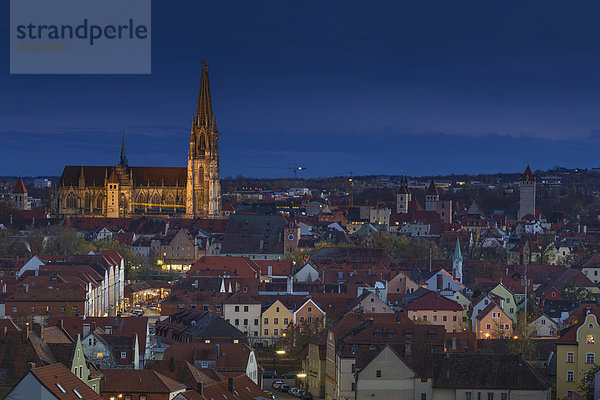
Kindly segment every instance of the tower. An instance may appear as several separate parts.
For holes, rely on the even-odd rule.
[[[462,283],[462,278],[463,280],[462,273],[463,257],[462,255],[460,245],[459,238],[457,235],[456,245],[452,260],[453,264],[453,272],[455,279]]]
[[[522,175],[520,181],[519,185],[520,191],[520,205],[518,219],[522,219],[525,215],[530,214],[535,217],[535,208],[536,186],[536,179],[528,164],[526,169]]]
[[[430,184],[428,188],[425,193],[426,212],[427,211],[437,211],[437,203],[439,200],[439,194],[435,185],[435,183],[433,177],[432,178]]]
[[[120,218],[120,203],[119,205],[120,197],[120,184],[117,175],[117,173],[114,169],[106,183],[107,203],[107,217],[112,218]]]
[[[295,220],[290,220],[287,225],[284,229],[284,253],[288,254],[292,252],[297,249],[300,237],[300,228]]]
[[[23,181],[20,176],[14,187],[12,191],[11,196],[14,207],[20,210],[29,210],[30,208],[28,197],[28,193]]]
[[[124,135],[124,131],[123,129],[122,144],[121,149],[120,160],[119,165],[124,168],[127,168],[128,166],[128,161],[126,157],[125,146]]]
[[[221,216],[221,192],[219,174],[218,133],[215,119],[213,114],[208,73],[207,63],[203,62],[202,67],[197,109],[193,119],[190,138],[190,147],[188,157],[186,197],[186,217],[191,218],[216,218]]]
[[[396,204],[397,208],[396,212],[399,214],[404,213],[408,213],[409,209],[409,204],[411,200],[411,193],[408,187],[408,180],[406,175],[404,175],[401,182],[401,185],[397,193]]]

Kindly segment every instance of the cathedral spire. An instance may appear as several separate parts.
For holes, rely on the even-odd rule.
[[[120,160],[119,164],[123,167],[125,168],[128,166],[128,162],[126,156],[125,145],[124,134],[124,130],[123,128],[122,142],[121,149]]]
[[[202,67],[200,85],[196,116],[196,123],[212,128],[216,131],[216,123],[213,114],[208,73],[208,65],[206,62],[202,62]]]

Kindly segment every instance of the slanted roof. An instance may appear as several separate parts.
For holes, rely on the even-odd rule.
[[[432,178],[428,188],[425,193],[427,195],[439,195],[439,193],[436,187],[434,179]]]
[[[431,292],[416,299],[408,304],[406,308],[408,311],[431,310],[438,310],[461,311],[463,310],[462,306],[456,302],[446,297],[434,292]]]
[[[463,353],[459,354],[435,355],[433,359],[434,364],[433,388],[460,389],[471,389],[532,390],[547,390],[551,387],[548,382],[523,360],[520,355],[484,354],[474,354]]]
[[[15,194],[26,194],[27,192],[27,190],[22,179],[20,177],[13,188],[12,193]]]
[[[47,389],[57,398],[63,400],[81,400],[82,398],[87,400],[102,399],[102,397],[95,392],[81,380],[74,375],[68,368],[61,364],[54,364],[48,366],[33,368],[30,373]],[[77,395],[78,392],[81,396]]]
[[[520,180],[523,182],[524,181],[535,181],[535,176],[531,170],[529,165],[527,165],[526,169],[522,175]]]
[[[186,389],[186,384],[178,382],[159,373],[153,370],[130,370],[108,369],[101,370],[103,377],[101,380],[101,389],[103,393],[112,393],[116,392],[123,393],[161,393],[166,394]]]

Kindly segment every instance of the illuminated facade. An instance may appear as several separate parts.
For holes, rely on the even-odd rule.
[[[197,109],[191,129],[187,167],[129,167],[126,157],[124,135],[122,144],[120,162],[115,166],[69,166],[65,167],[52,201],[53,214],[61,216],[69,215],[119,218],[135,215],[174,215],[192,218],[219,218],[221,214],[221,193],[219,175],[218,133],[215,118],[213,114],[207,66],[203,63]]]

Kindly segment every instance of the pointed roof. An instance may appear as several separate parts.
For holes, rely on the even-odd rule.
[[[453,261],[455,260],[462,261],[463,259],[463,257],[461,251],[459,239],[458,235],[457,234],[456,244],[454,253],[453,257]]]
[[[435,183],[433,177],[432,178],[430,184],[425,194],[428,195],[439,195],[439,194],[435,185]]]
[[[20,176],[14,187],[12,193],[15,194],[26,194],[27,192],[27,190],[22,179],[21,180]]]
[[[121,149],[120,160],[119,164],[123,167],[127,167],[128,165],[128,161],[126,157],[125,145],[124,134],[124,129],[123,132]]]
[[[208,72],[208,65],[206,62],[202,62],[202,69],[196,116],[196,120],[197,124],[212,127],[216,130],[216,123],[213,114]]]
[[[522,175],[520,180],[523,181],[535,181],[535,176],[531,170],[529,164],[528,164],[526,168],[526,169]]]
[[[111,174],[109,180],[108,178],[108,183],[119,183],[119,181],[116,172],[113,170]]]

